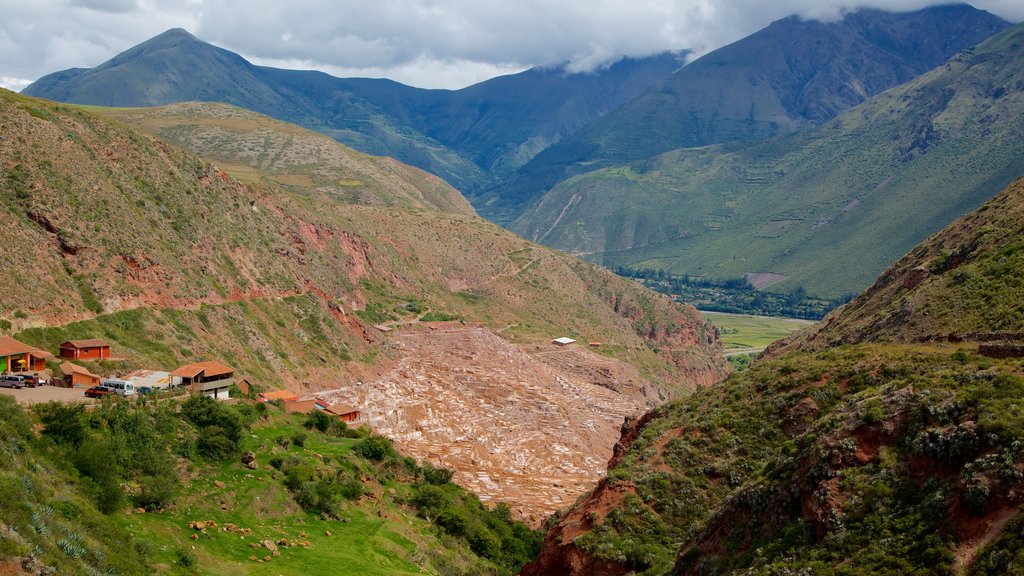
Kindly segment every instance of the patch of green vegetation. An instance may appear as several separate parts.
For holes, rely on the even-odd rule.
[[[614,271],[621,276],[639,280],[647,287],[670,296],[677,301],[693,305],[701,310],[726,313],[814,320],[821,319],[831,310],[851,300],[854,296],[850,293],[839,298],[828,299],[810,296],[801,288],[797,288],[788,293],[781,293],[756,289],[744,278],[716,281],[703,278],[694,278],[686,274],[679,275],[649,268],[628,268],[619,266]]]
[[[441,322],[456,321],[461,319],[460,316],[441,311],[433,310],[421,317],[421,321],[426,322]]]
[[[230,405],[197,395],[184,400],[139,398],[135,403],[111,397],[89,412],[78,404],[38,404],[35,416],[26,413],[9,397],[0,395],[0,447],[6,455],[0,468],[0,517],[7,531],[0,541],[0,553],[9,558],[34,553],[39,562],[64,574],[120,573],[215,574],[335,574],[340,567],[370,576],[433,573],[513,574],[538,551],[541,534],[511,519],[507,506],[489,510],[472,495],[450,482],[451,471],[415,462],[396,453],[388,440],[347,428],[343,422],[323,414],[287,415],[267,404],[244,402]],[[252,470],[241,462],[246,450],[257,455]],[[141,507],[146,513],[123,513]]]

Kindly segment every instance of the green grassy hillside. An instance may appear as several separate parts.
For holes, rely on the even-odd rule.
[[[610,266],[639,266],[720,279],[739,277],[748,272],[769,272],[789,277],[772,290],[790,290],[800,285],[815,296],[834,297],[866,287],[889,263],[959,215],[976,207],[1024,172],[1020,143],[1024,134],[1024,91],[1020,85],[1024,28],[1016,26],[909,83],[883,93],[818,129],[754,145],[732,145],[678,150],[642,162],[597,170],[571,178],[551,191],[512,227],[529,238],[573,252]]]
[[[1010,187],[977,210],[959,219],[947,228],[931,237],[889,268],[861,297],[833,313],[818,327],[778,346],[775,355],[792,348],[817,349],[852,341],[908,342],[934,340],[993,340],[1014,339],[1024,332],[1024,179],[1018,179]]]
[[[872,289],[816,326],[720,384],[654,410],[625,431],[607,478],[589,495],[566,512],[548,533],[538,561],[526,567],[522,574],[784,574],[1014,574],[1024,549],[1020,535],[1021,488],[1024,484],[1024,425],[1018,405],[1024,396],[1024,367],[1019,356],[1022,336],[1018,274],[1014,256],[1020,249],[1020,180],[995,199],[936,235],[883,275]],[[993,335],[1004,345],[993,349],[988,345]]]
[[[511,574],[534,555],[541,535],[510,519],[507,508],[486,509],[474,495],[449,482],[451,471],[420,465],[395,453],[388,440],[347,428],[333,419],[284,414],[280,408],[256,403],[226,405],[200,397],[143,402],[107,401],[87,413],[81,406],[48,404],[35,406],[36,415],[24,413],[9,397],[0,397],[5,457],[0,469],[2,529],[0,565],[6,574],[33,574],[49,568],[59,574],[332,574],[349,571],[372,575],[437,574]],[[244,465],[241,458],[247,451],[255,455],[254,466]]]

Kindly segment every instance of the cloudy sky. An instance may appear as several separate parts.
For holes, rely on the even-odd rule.
[[[700,54],[741,38],[790,13],[812,18],[834,18],[845,10],[863,6],[909,11],[941,2],[921,0],[321,0],[0,0],[0,85],[17,91],[44,74],[72,67],[93,67],[127,49],[170,28],[181,27],[214,44],[239,53],[254,63],[288,68],[317,69],[339,76],[387,77],[419,87],[458,88],[498,75],[536,66],[568,62],[573,70],[588,70],[625,56],[643,56],[666,50],[691,49]],[[978,0],[971,3],[1013,22],[1024,21],[1024,0]]]

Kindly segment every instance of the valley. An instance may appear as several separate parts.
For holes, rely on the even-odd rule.
[[[381,78],[348,78],[278,67],[307,60],[248,59],[175,27],[94,66],[52,72],[18,93],[0,91],[0,368],[7,372],[0,400],[0,575],[22,576],[154,574],[600,576],[899,574],[981,576],[1023,573],[1024,558],[1024,215],[1024,25],[961,3],[900,12],[850,5],[828,16],[800,10],[720,49],[645,50],[586,68],[610,49],[594,39],[586,54],[456,89],[422,89]],[[413,48],[426,14],[455,8],[411,3],[410,26],[397,34]],[[149,7],[78,6],[67,10],[115,19]],[[260,32],[280,50],[312,40],[279,33],[278,23]],[[347,56],[359,56],[355,35],[320,41]],[[496,12],[514,30],[519,7]],[[257,10],[217,31],[266,17]],[[451,44],[481,42],[479,36],[451,34]],[[370,24],[374,9],[345,15]]]

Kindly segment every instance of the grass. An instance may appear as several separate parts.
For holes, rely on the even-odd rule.
[[[814,323],[806,320],[714,312],[701,312],[702,316],[719,329],[727,352],[764,348],[778,339],[783,338]]]

